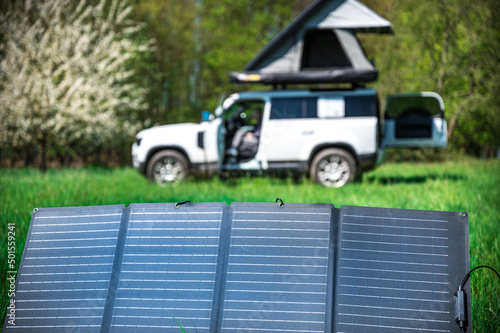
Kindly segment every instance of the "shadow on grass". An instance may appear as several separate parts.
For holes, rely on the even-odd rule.
[[[242,180],[248,180],[252,181],[258,178],[262,179],[263,178],[267,179],[271,184],[276,185],[287,185],[285,184],[302,185],[308,182],[307,178],[304,174],[284,171],[282,172],[264,172],[260,171],[256,172],[244,171],[234,171],[230,172],[223,172],[216,176],[224,184],[229,187],[235,187],[240,184]]]
[[[438,180],[455,181],[464,180],[468,178],[464,175],[450,174],[428,174],[426,175],[404,176],[368,176],[363,179],[364,182],[369,183],[379,183],[384,185],[401,184],[417,184],[424,183],[429,180]]]

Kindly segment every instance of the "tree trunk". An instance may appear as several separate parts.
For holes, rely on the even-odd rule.
[[[440,58],[439,74],[437,82],[437,93],[441,95],[444,89],[446,72],[448,59],[448,54],[449,40],[453,27],[450,26],[450,21],[447,10],[447,3],[443,0],[441,3],[441,7],[443,11],[445,23],[442,42],[442,47],[441,51]]]
[[[11,151],[10,166],[12,168],[14,167],[15,153],[12,149]]]
[[[41,157],[40,170],[45,173],[47,170],[47,143],[45,139],[43,140],[42,140],[40,144],[41,152]]]
[[[25,154],[24,159],[24,167],[27,167],[32,166],[34,160],[33,155],[34,154],[33,147],[32,148],[29,144],[24,153]]]
[[[62,152],[58,152],[56,155],[56,156],[59,161],[60,168],[61,167],[63,167],[65,162],[64,153]]]
[[[62,151],[57,153],[57,158],[59,161],[60,167],[69,167],[71,163],[70,158],[70,156],[68,152],[67,152]]]

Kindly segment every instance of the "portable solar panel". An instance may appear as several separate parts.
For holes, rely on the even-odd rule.
[[[329,263],[329,254],[332,248],[331,227],[332,205],[309,205],[289,204],[285,209],[274,204],[231,204],[233,214],[226,274],[221,331],[226,332],[242,331],[289,332],[321,332],[330,331],[331,316],[327,309],[331,308],[332,280],[328,278],[331,274],[332,267]]]
[[[100,331],[109,287],[124,205],[116,206],[67,208],[40,208],[33,215],[16,283],[16,326],[5,324],[4,331],[40,332],[58,332],[77,330],[95,332]]]
[[[141,329],[149,332],[160,331],[167,329],[179,329],[173,318],[182,323],[185,329],[195,329],[199,332],[209,332],[216,280],[216,274],[222,217],[226,204],[200,204],[176,207],[171,204],[135,204],[130,206],[128,225],[123,252],[120,275],[114,304],[110,332],[126,332]]]
[[[343,206],[341,210],[339,234],[339,254],[336,261],[336,278],[335,331],[340,332],[415,332],[460,332],[454,320],[454,301],[453,294],[469,267],[467,218],[464,213],[387,209]]]
[[[179,205],[172,204],[142,204],[90,207],[37,209],[33,215],[16,284],[16,326],[5,321],[3,332],[46,332],[87,331],[93,332],[178,331],[180,325],[188,331],[209,332],[461,332],[454,321],[453,294],[469,266],[467,213],[405,210],[345,206],[339,209],[329,204],[289,204],[281,205],[266,203],[191,203]]]

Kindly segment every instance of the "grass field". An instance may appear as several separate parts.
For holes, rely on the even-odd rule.
[[[468,159],[435,164],[430,163],[414,164],[386,164],[371,172],[364,175],[362,180],[339,189],[328,189],[315,184],[306,179],[298,183],[290,179],[241,178],[228,184],[217,179],[192,180],[162,187],[152,184],[131,168],[113,169],[96,169],[92,168],[60,170],[53,170],[43,174],[33,169],[0,169],[0,247],[2,252],[0,305],[2,321],[6,313],[8,287],[6,283],[7,258],[7,223],[16,223],[16,265],[20,262],[32,210],[37,207],[49,207],[168,202],[187,200],[194,202],[273,202],[278,196],[286,202],[317,203],[332,203],[337,207],[347,205],[428,210],[464,211],[469,213],[471,267],[487,264],[500,270],[500,161],[484,161]],[[473,302],[472,307],[475,332],[499,332],[500,284],[491,272],[479,269],[471,278]]]

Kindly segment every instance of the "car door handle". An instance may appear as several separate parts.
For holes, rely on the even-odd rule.
[[[314,134],[314,130],[305,130],[307,131],[303,131],[302,134],[303,135],[310,135]]]

